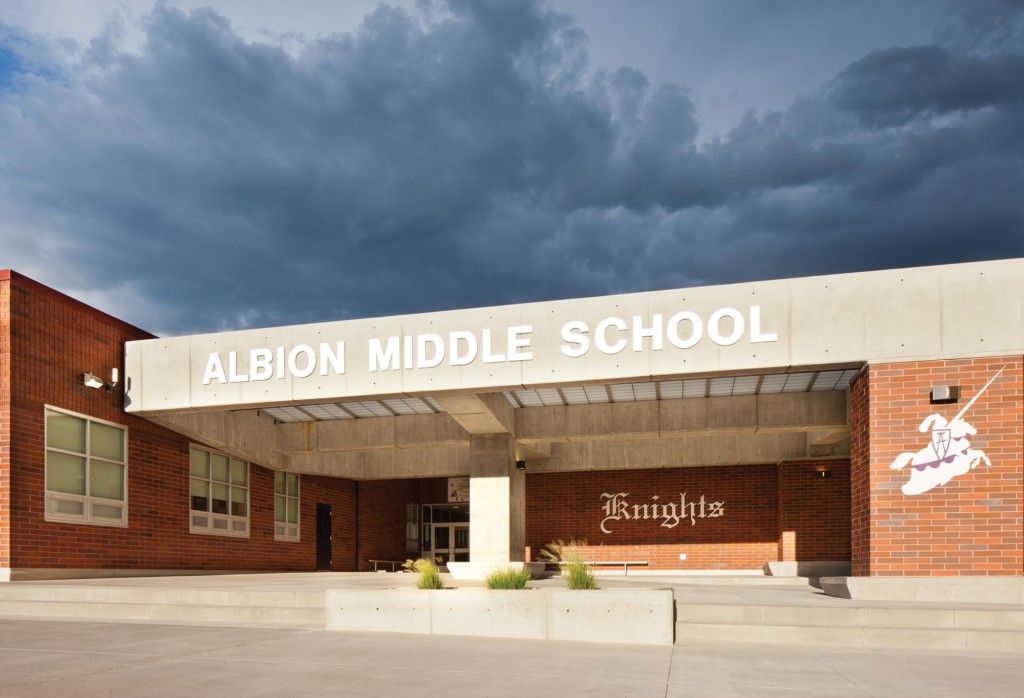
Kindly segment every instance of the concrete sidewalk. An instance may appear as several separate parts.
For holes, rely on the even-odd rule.
[[[1019,656],[980,654],[691,644],[665,648],[391,634],[363,634],[304,630],[0,620],[0,695],[14,697],[72,695],[81,698],[96,696],[221,696],[225,695],[280,696],[397,696],[401,695],[494,696],[699,696],[898,696],[902,698],[967,696],[1019,696],[1024,682],[1024,665]]]

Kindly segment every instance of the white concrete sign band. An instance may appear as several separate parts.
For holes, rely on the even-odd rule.
[[[566,384],[661,380],[722,372],[760,372],[876,361],[926,360],[949,356],[1004,355],[1022,351],[1024,337],[1024,259],[664,291],[200,335],[129,342],[126,348],[126,410],[154,415],[192,409],[237,408],[460,392],[485,392]]]

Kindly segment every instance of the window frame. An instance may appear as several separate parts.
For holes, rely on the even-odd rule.
[[[421,550],[420,531],[422,516],[422,506],[417,502],[410,501],[406,503],[406,552],[419,554]]]
[[[77,524],[121,528],[128,528],[128,460],[129,428],[125,425],[50,405],[44,403],[44,520],[48,522]],[[50,464],[49,455],[50,451],[85,459],[85,473],[86,495],[81,495],[61,492],[50,489]],[[85,421],[85,453],[80,453],[49,446],[49,416],[51,412]],[[122,487],[123,499],[117,500],[90,495],[91,486],[91,468],[93,460],[122,466]],[[91,430],[88,426],[93,422],[117,429],[121,432],[123,461],[119,462],[90,454]],[[119,521],[108,517],[96,518],[92,513],[94,504],[105,506],[121,506],[122,516]],[[82,502],[83,511],[81,515],[59,512],[54,510],[57,502],[62,501]]]
[[[301,475],[297,473],[292,473],[285,471],[274,471],[274,540],[281,542],[301,542]],[[287,521],[287,505],[289,500],[295,500],[296,504],[297,521],[293,524]],[[285,521],[277,521],[277,497],[284,498],[285,507],[284,511]],[[296,477],[296,495],[287,494],[287,478],[290,474]],[[284,493],[277,493],[277,479],[278,475],[284,476],[285,482]]]
[[[193,443],[189,447],[188,456],[188,510],[189,532],[193,534],[235,538],[249,538],[251,527],[250,521],[251,507],[251,462],[199,444]],[[229,512],[232,501],[231,490],[237,488],[245,490],[246,515],[242,516],[212,512],[212,492],[214,484],[226,484],[228,488],[228,496]],[[207,483],[207,499],[209,510],[205,511],[192,509],[192,480],[201,480]],[[213,455],[221,456],[228,459],[228,482],[213,479],[212,460]],[[207,455],[207,475],[204,479],[192,474],[192,451],[199,451]],[[231,482],[231,471],[232,461],[242,462],[245,467],[245,486],[237,485]],[[197,520],[205,516],[206,526],[197,525]],[[218,528],[216,523],[224,523],[224,528]]]

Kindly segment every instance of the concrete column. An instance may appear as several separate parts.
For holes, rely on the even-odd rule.
[[[516,469],[513,438],[508,434],[471,435],[470,456],[470,560],[475,563],[496,563],[523,562],[525,553],[525,473]]]
[[[525,563],[525,473],[515,468],[514,440],[510,434],[471,434],[470,452],[470,563],[449,563],[448,569],[456,579],[481,579],[493,569],[508,567],[522,567]]]

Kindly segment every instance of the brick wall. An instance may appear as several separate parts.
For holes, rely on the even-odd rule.
[[[854,464],[854,520],[856,573],[880,576],[945,575],[1020,575],[1024,567],[1024,362],[1020,356],[877,365],[869,366],[867,378],[855,390],[867,390],[871,441],[855,441]],[[915,452],[929,447],[931,434],[918,430],[925,418],[934,413],[951,420],[1002,366],[1005,370],[963,417],[978,433],[970,439],[973,449],[985,452],[992,465],[982,464],[926,492],[914,495],[904,494],[901,488],[909,480],[911,465],[895,472],[889,466],[901,452]],[[939,385],[960,385],[961,398],[958,404],[930,405],[930,388]],[[867,503],[870,514],[870,531],[862,530],[864,505],[863,478],[868,481]],[[865,405],[854,401],[854,430],[863,429]],[[866,552],[861,538],[869,538]]]
[[[254,464],[250,471],[250,537],[234,538],[189,533],[188,439],[148,421],[123,413],[119,389],[111,393],[82,386],[81,373],[88,370],[106,379],[114,366],[122,370],[123,342],[148,336],[144,332],[13,273],[8,281],[0,280],[1,304],[10,299],[11,374],[11,403],[8,411],[0,404],[0,431],[10,431],[9,466],[6,451],[0,450],[0,482],[9,481],[9,500],[0,499],[0,518],[9,516],[10,548],[5,564],[13,568],[135,568],[315,570],[315,503],[331,503],[333,510],[333,567],[339,570],[355,569],[354,482],[303,475],[301,483],[300,543],[273,540],[273,472]],[[48,522],[44,519],[45,456],[44,412],[46,404],[121,424],[128,428],[128,528]],[[0,485],[0,498],[8,496]]]
[[[782,561],[797,561],[850,560],[850,461],[825,460],[780,463],[777,469],[777,501],[779,546],[778,559]],[[821,478],[821,471],[827,472],[829,477]]]
[[[358,551],[359,557],[357,569],[361,571],[373,570],[374,566],[369,560],[402,561],[420,556],[420,549],[408,550],[406,541],[407,503],[417,504],[418,517],[422,517],[422,504],[447,503],[447,478],[428,478],[377,481],[362,481],[358,484],[359,498],[358,536],[359,542]],[[418,528],[416,538],[418,547],[421,533]]]
[[[444,504],[448,503],[447,478],[430,478],[420,480],[420,500],[422,504]]]
[[[850,556],[850,500],[849,461],[804,461],[747,467],[713,467],[579,473],[527,473],[527,537],[530,559],[536,559],[543,545],[552,540],[586,539],[585,557],[596,560],[647,560],[652,569],[755,569],[767,561],[847,560]],[[669,528],[664,525],[664,509],[655,510],[649,505],[681,504],[679,495],[685,492],[696,516]],[[604,494],[627,493],[625,512],[634,518],[606,522],[607,533],[601,530],[602,519],[607,515]],[[724,501],[724,515],[714,518],[709,517],[711,501]],[[818,466],[830,468],[831,478],[817,477]],[[699,518],[701,494],[705,495],[705,518]]]
[[[542,546],[555,539],[585,539],[588,543],[586,557],[596,560],[624,560],[649,561],[651,569],[753,569],[778,558],[778,542],[776,506],[777,478],[774,465],[739,467],[709,467],[569,473],[528,473],[526,481],[526,536],[530,559],[536,560]],[[606,522],[607,534],[600,529],[608,500],[601,494],[627,493],[625,512],[632,518]],[[686,494],[687,519],[665,527],[664,507],[674,504],[679,512],[681,492]],[[722,515],[712,519],[710,502],[724,502]],[[704,518],[700,518],[700,496],[704,496]],[[679,554],[686,554],[687,560],[680,561]]]
[[[10,272],[0,269],[0,569],[10,568],[10,446],[11,442],[10,423],[10,389],[11,377],[10,354]]]
[[[418,557],[418,552],[406,551],[406,504],[412,502],[420,504],[420,480],[388,480],[384,481],[363,481],[359,483],[359,557],[357,570],[365,571],[374,569],[370,559],[400,561]]]
[[[866,576],[870,574],[870,484],[868,463],[870,455],[870,429],[869,408],[870,372],[865,370],[852,381],[850,386],[851,404],[851,470],[850,477],[851,499],[851,552],[852,574],[856,576]]]
[[[290,543],[286,545],[295,546],[293,567],[288,569],[303,570],[316,570],[316,504],[321,503],[329,504],[332,508],[332,571],[351,571],[356,569],[356,541],[353,523],[355,519],[355,481],[334,478],[302,475],[300,479],[300,544]],[[269,513],[265,520],[273,526],[273,503],[268,494]],[[269,537],[273,538],[273,530],[269,529]],[[259,569],[279,569],[271,566]],[[275,547],[287,544],[276,542]],[[270,484],[273,485],[271,472]]]

